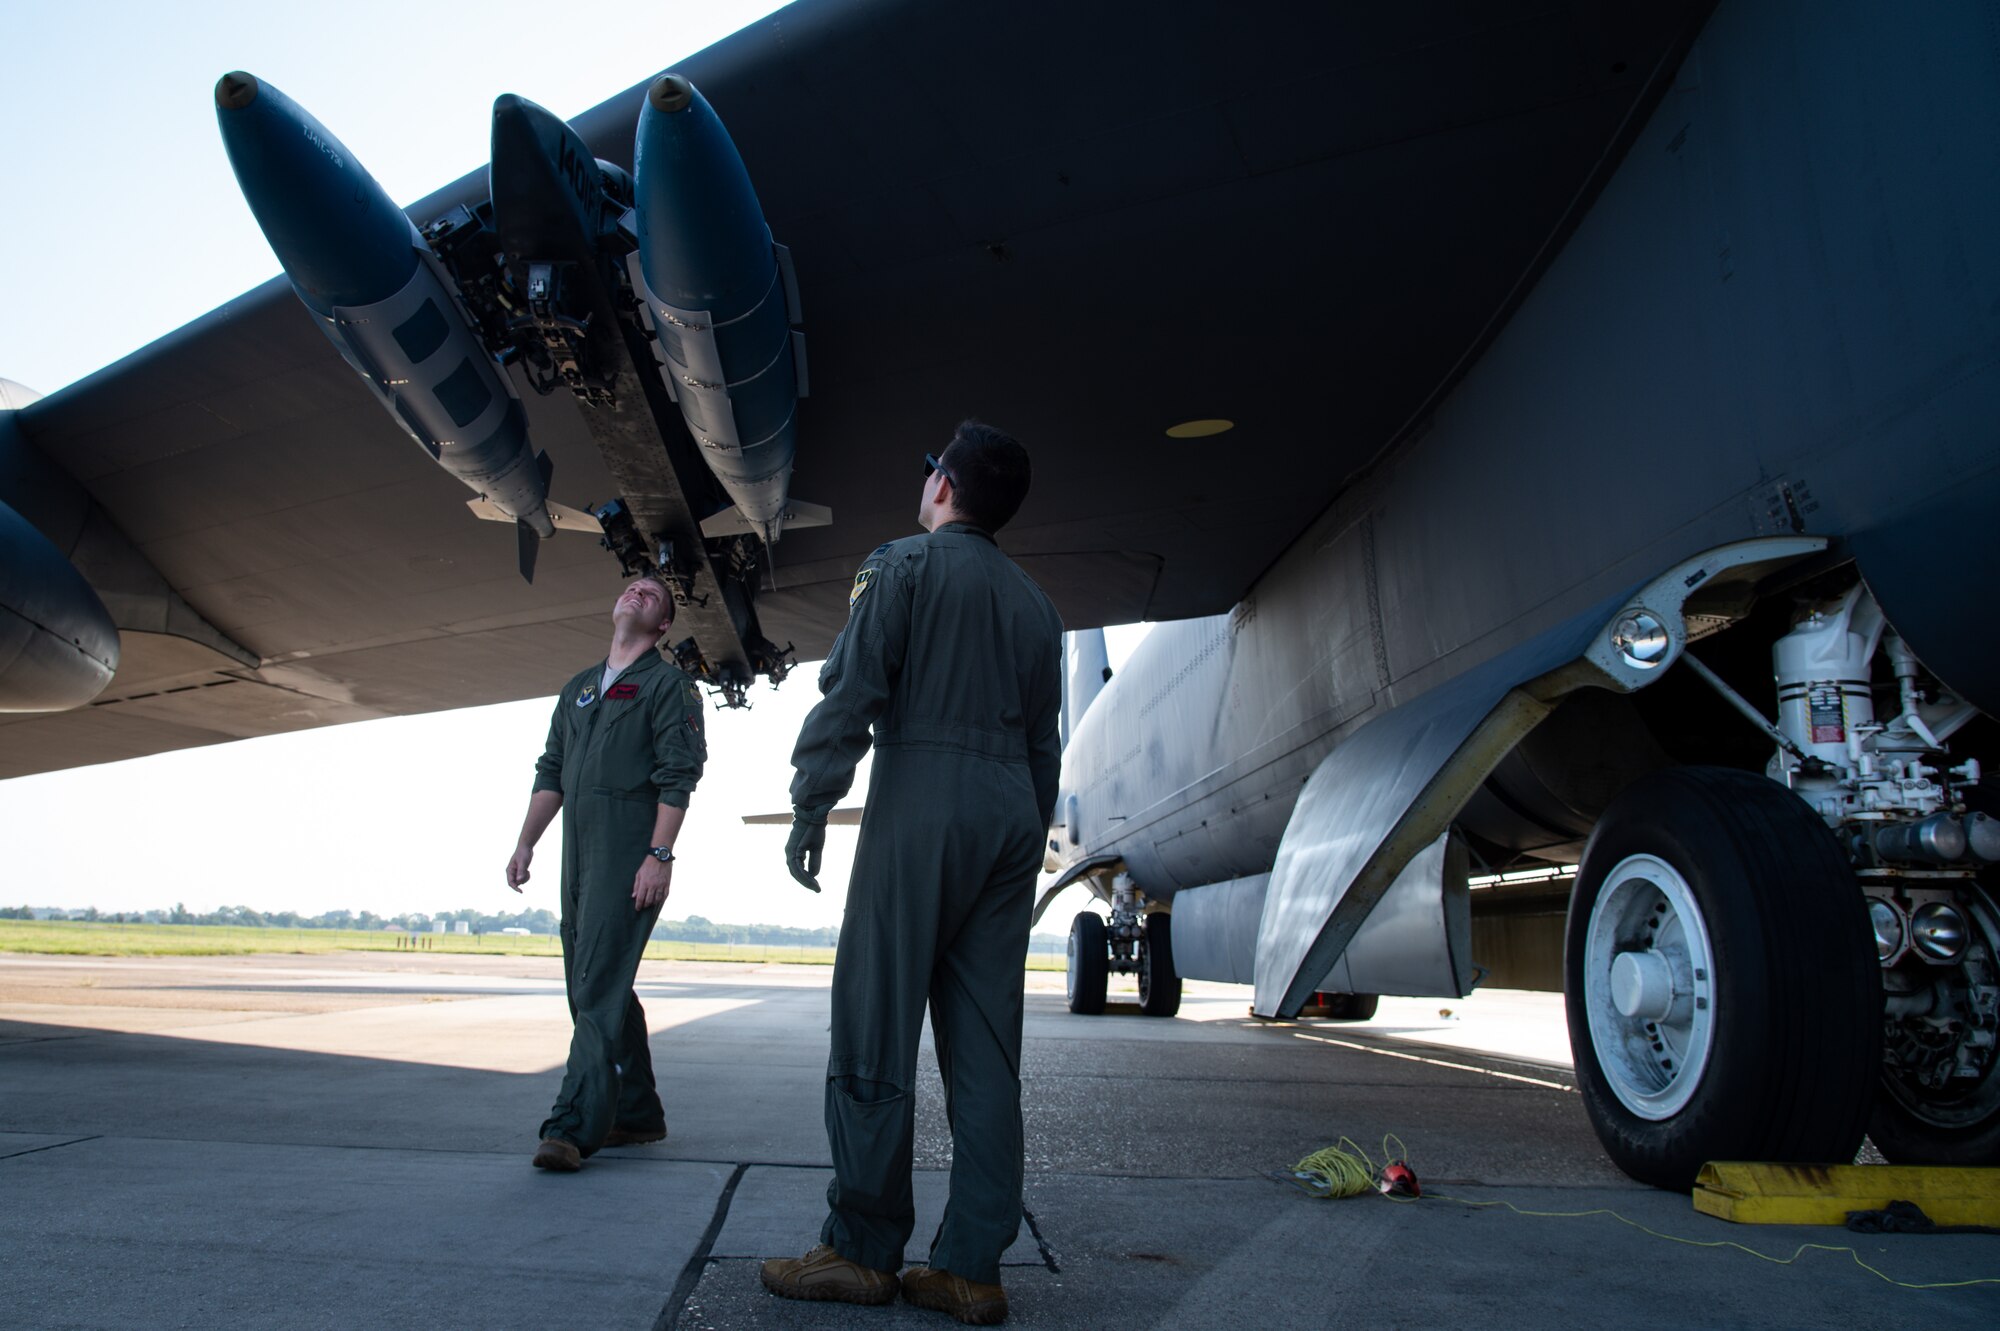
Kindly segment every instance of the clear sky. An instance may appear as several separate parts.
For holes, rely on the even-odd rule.
[[[492,98],[512,91],[573,116],[780,6],[762,0],[530,3],[490,0],[473,10],[372,1],[166,5],[153,0],[73,0],[10,11],[0,52],[0,120],[9,130],[0,200],[0,375],[47,393],[80,379],[278,273],[278,266],[241,197],[216,134],[212,88],[218,75],[240,67],[272,81],[328,124],[398,202],[410,203],[485,162]],[[558,830],[545,837],[525,896],[507,891],[503,878],[552,704],[546,699],[329,728],[0,782],[0,903],[139,910],[169,906],[401,912],[557,906]],[[666,917],[817,925],[838,923],[854,831],[832,828],[822,896],[806,894],[782,870],[783,828],[745,828],[741,815],[786,808],[790,745],[816,694],[806,666],[778,693],[759,685],[751,712],[710,712],[711,764],[692,806]],[[1110,634],[1114,667],[1145,632],[1131,627]],[[1066,928],[1066,902],[1043,928]]]

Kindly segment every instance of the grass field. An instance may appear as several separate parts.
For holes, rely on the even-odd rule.
[[[63,921],[0,920],[0,952],[71,955],[126,956],[269,954],[317,954],[359,951],[421,951],[437,954],[560,956],[560,941],[551,935],[511,935],[407,934],[383,931],[315,929],[304,930],[193,925],[164,925]],[[646,959],[831,965],[835,956],[833,947],[698,943],[656,939],[647,945]],[[1062,970],[1062,955],[1030,954],[1029,970]]]

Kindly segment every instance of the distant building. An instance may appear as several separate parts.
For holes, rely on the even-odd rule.
[[[515,927],[505,927],[498,931],[500,934],[510,936],[530,936],[533,932],[527,928]]]
[[[465,920],[454,921],[452,932],[462,935],[471,933],[470,922]]]
[[[434,933],[442,934],[447,932],[448,928],[449,922],[443,919],[433,921],[432,928]]]

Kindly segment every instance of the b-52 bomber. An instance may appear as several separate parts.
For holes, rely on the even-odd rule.
[[[262,79],[230,74],[214,90],[231,160],[287,274],[80,383],[0,417],[0,776],[336,722],[543,695],[594,647],[618,578],[658,569],[680,590],[683,660],[729,697],[829,649],[866,553],[911,530],[918,460],[968,414],[1004,424],[1033,450],[1036,488],[1003,540],[1071,627],[1062,797],[1049,849],[1052,889],[1084,882],[1105,906],[1072,922],[1070,1006],[1100,1010],[1112,970],[1136,972],[1147,1011],[1172,1013],[1183,975],[1253,984],[1257,1014],[1364,1016],[1378,993],[1461,995],[1478,983],[1564,991],[1582,1099],[1611,1158],[1637,1178],[1684,1189],[1708,1158],[1846,1161],[1866,1133],[1896,1161],[2000,1162],[2000,920],[1995,888],[2000,472],[2000,63],[1982,9],[1789,3],[1168,5],[802,0],[566,124],[513,97],[495,106],[492,166],[398,211],[329,133]],[[1092,629],[1143,619],[1160,624],[1113,679]]]
[[[2000,66],[1959,46],[1946,10],[1895,18],[1726,3],[1709,19],[1593,204],[1495,338],[1404,439],[1359,472],[1228,613],[1159,625],[1114,679],[1099,634],[1072,633],[1067,646],[1063,791],[1043,908],[1069,883],[1086,882],[1106,907],[1071,922],[1069,1007],[1102,1012],[1110,972],[1136,974],[1144,1011],[1172,1014],[1183,976],[1254,984],[1256,1014],[1367,1019],[1381,994],[1463,996],[1477,984],[1564,991],[1580,1092],[1607,1152],[1637,1179],[1684,1190],[1709,1159],[1850,1162],[1865,1131],[1893,1162],[2000,1164],[2000,800],[1994,797],[2000,642],[1990,604],[2000,559],[1991,524],[2000,507],[2000,270],[1976,239],[2000,214],[1991,137],[1972,129],[2000,108]]]

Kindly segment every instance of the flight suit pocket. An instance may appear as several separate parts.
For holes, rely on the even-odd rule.
[[[888,1166],[902,1158],[913,1123],[911,1097],[887,1083],[837,1076],[829,1080],[827,1115],[830,1149],[841,1183],[841,1206],[867,1214],[896,1215],[909,1209],[908,1175]],[[894,1195],[878,1195],[857,1184],[878,1179],[890,1185]],[[845,1083],[851,1082],[885,1098],[861,1100]]]
[[[580,867],[583,875],[582,892],[598,899],[622,899],[648,851],[655,822],[656,799],[651,791],[635,792],[592,786],[577,818],[580,834]]]
[[[646,785],[655,761],[655,744],[649,711],[641,698],[632,702],[603,704],[620,709],[600,717],[599,730],[592,748],[587,777],[615,797]]]

